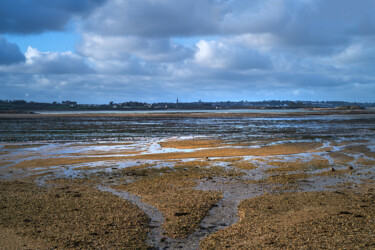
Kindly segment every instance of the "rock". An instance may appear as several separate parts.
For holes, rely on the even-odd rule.
[[[177,212],[173,215],[178,216],[185,216],[191,213],[181,212]]]

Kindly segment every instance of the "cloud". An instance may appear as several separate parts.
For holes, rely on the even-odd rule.
[[[375,34],[375,2],[371,0],[362,0],[360,4],[351,0],[334,1],[308,0],[256,0],[252,1],[242,0],[229,1],[221,0],[146,0],[142,1],[134,0],[127,0],[121,1],[109,0],[103,7],[95,10],[85,22],[84,30],[106,36],[172,37],[206,36],[217,35],[266,34],[273,36],[273,40],[278,43],[290,46],[325,46],[349,43],[352,36]]]
[[[261,99],[339,99],[372,101],[375,87],[375,49],[374,45],[375,29],[375,1],[363,0],[359,3],[352,0],[145,0],[111,0],[103,1],[83,0],[49,1],[45,0],[21,1],[31,13],[16,12],[14,1],[5,0],[0,5],[0,32],[25,34],[62,29],[71,21],[82,39],[76,45],[76,52],[45,52],[41,49],[29,48],[24,57],[16,63],[0,65],[0,82],[16,94],[27,90],[30,96],[40,96],[36,90],[57,98],[74,97],[79,101],[98,102],[133,100],[153,101],[183,99],[190,101],[198,100]],[[18,48],[12,50],[17,55]],[[4,2],[9,4],[2,8]]]
[[[117,35],[151,37],[189,36],[194,35],[204,35],[216,33],[219,27],[220,19],[225,11],[220,1],[216,0],[145,0],[141,1],[137,0],[130,0],[118,1],[110,0],[106,5],[94,12],[86,22],[85,29],[89,31],[93,31],[99,34],[109,36]]]
[[[243,0],[232,1],[231,12],[224,17],[222,24],[222,29],[224,33],[231,33],[240,34],[244,33],[261,34],[271,34],[275,39],[278,44],[288,46],[331,46],[346,45],[356,36],[371,35],[375,35],[375,2],[371,0],[363,0],[360,4],[351,0],[334,1],[290,0],[277,0],[255,1],[250,2]]]
[[[249,48],[238,46],[231,44],[226,44],[221,42],[213,41],[208,41],[202,40],[197,43],[198,50],[195,55],[195,62],[204,67],[212,68],[225,69],[236,69],[240,70],[261,69],[268,69],[271,67],[271,63],[268,57],[256,51],[248,49]]]
[[[69,51],[67,52],[42,52],[37,49],[30,47],[29,46],[24,56],[25,62],[14,65],[11,65],[0,67],[0,72],[8,73],[25,74],[25,73],[30,74],[82,74],[93,73],[93,71],[85,62],[83,58]]]
[[[72,17],[86,15],[96,7],[103,3],[106,0],[55,0],[51,1],[47,0],[2,0],[0,3],[0,33],[19,34],[25,34],[40,33],[44,31],[62,30]]]
[[[143,60],[153,62],[170,62],[182,60],[192,56],[194,52],[190,49],[177,44],[172,43],[170,39],[160,38],[147,39],[131,36],[103,36],[96,34],[88,33],[84,33],[81,42],[77,47],[78,51],[83,55],[97,60],[120,59],[128,60],[129,55],[133,55]]]
[[[355,66],[366,67],[375,67],[375,50],[374,39],[370,40],[364,40],[351,44],[338,54],[334,55],[332,59],[338,67],[351,67]]]
[[[4,38],[5,37],[0,36],[0,65],[8,65],[23,62],[25,61],[25,56],[20,52],[19,48],[16,44],[10,43]]]
[[[40,74],[83,74],[92,72],[92,70],[88,67],[83,58],[70,52],[40,52],[39,50],[29,47],[25,54],[26,60],[25,69],[31,73]]]

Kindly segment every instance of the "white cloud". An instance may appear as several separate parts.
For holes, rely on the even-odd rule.
[[[86,64],[83,58],[69,51],[67,52],[42,52],[35,48],[29,47],[25,53],[25,57],[26,59],[25,63],[0,68],[0,71],[6,72],[17,73],[44,74],[84,74],[92,72],[92,71]]]
[[[258,52],[239,45],[227,44],[222,42],[201,40],[197,44],[198,49],[195,55],[195,62],[204,67],[212,68],[225,69],[245,70],[258,69],[268,69],[271,67],[271,63],[268,57]]]

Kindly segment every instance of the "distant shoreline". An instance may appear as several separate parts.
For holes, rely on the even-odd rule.
[[[291,111],[283,112],[283,110],[279,110],[279,112],[272,112],[272,110],[265,110],[261,113],[257,112],[234,112],[231,110],[226,111],[222,110],[214,112],[200,110],[183,112],[178,111],[160,112],[155,111],[150,113],[146,111],[138,113],[129,111],[129,113],[115,113],[117,112],[109,113],[98,113],[94,112],[90,113],[61,113],[57,112],[51,113],[24,112],[0,113],[0,118],[32,118],[55,117],[295,117],[306,116],[329,115],[348,115],[371,114],[375,114],[375,109],[353,110],[322,109],[316,110],[304,110],[296,112]]]

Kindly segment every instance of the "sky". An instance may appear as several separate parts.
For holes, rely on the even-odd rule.
[[[47,102],[68,100],[80,103],[101,103],[133,101],[155,102],[174,101],[178,98],[180,102],[207,101],[224,101],[299,100],[375,102],[375,0],[125,0],[0,0],[0,99]]]

